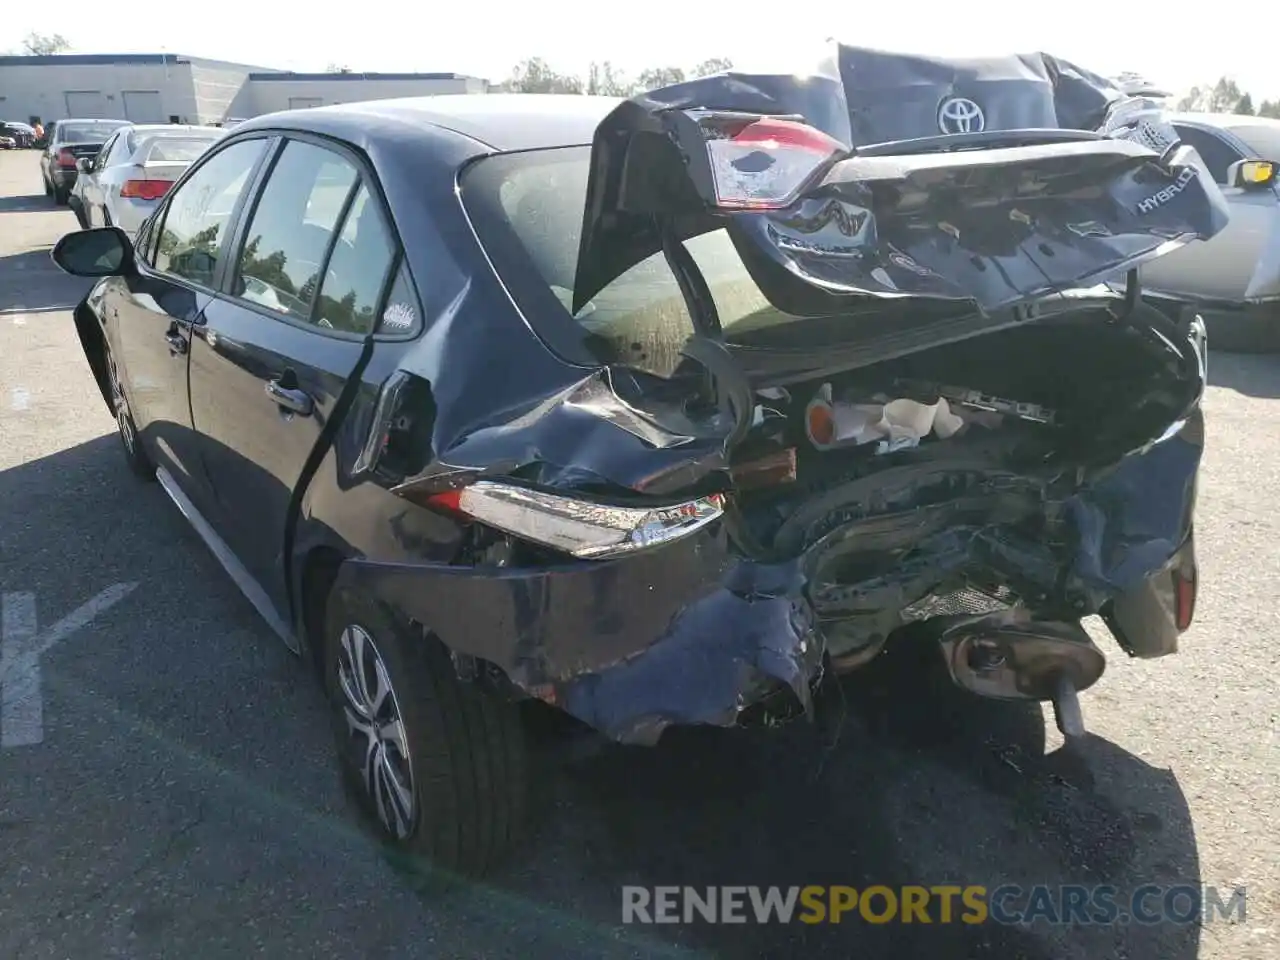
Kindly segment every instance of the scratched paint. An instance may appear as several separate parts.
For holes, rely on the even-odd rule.
[[[107,588],[44,631],[38,629],[36,598],[32,592],[6,592],[0,599],[0,749],[36,745],[44,740],[44,709],[40,658],[53,646],[83,628],[134,590],[138,583],[119,583]]]

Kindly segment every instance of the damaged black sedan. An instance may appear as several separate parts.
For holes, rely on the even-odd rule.
[[[811,77],[726,74],[629,99],[481,95],[348,105],[266,116],[242,124],[190,169],[135,239],[112,227],[67,235],[53,254],[66,271],[102,278],[74,314],[85,352],[135,474],[158,480],[286,644],[314,664],[330,699],[343,771],[389,839],[451,868],[481,870],[513,842],[523,818],[527,770],[520,702],[540,699],[617,741],[652,744],[670,724],[735,724],[743,712],[782,698],[802,713],[823,677],[857,669],[925,622],[957,684],[980,695],[1053,701],[1068,736],[1082,731],[1075,693],[1098,680],[1105,660],[1079,622],[1099,613],[1131,656],[1170,654],[1193,616],[1197,583],[1192,518],[1203,438],[1204,336],[1197,318],[1178,322],[1142,305],[1134,278],[1138,263],[1221,230],[1226,206],[1180,145],[1150,145],[1151,123],[1114,124],[1118,90],[1046,56],[948,64],[840,47]]]

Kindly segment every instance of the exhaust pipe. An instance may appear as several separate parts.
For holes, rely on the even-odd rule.
[[[1078,622],[1033,621],[1025,611],[1012,610],[954,622],[943,628],[939,641],[952,681],[978,695],[996,699],[1053,701],[1056,722],[1064,737],[1079,737],[1086,734],[1077,693],[1097,682],[1105,669],[1105,657]]]

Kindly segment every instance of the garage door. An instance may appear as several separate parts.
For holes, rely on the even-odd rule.
[[[65,99],[68,118],[108,118],[105,98],[101,91],[65,91]]]
[[[126,119],[136,123],[162,123],[166,120],[162,111],[161,100],[159,91],[122,91]]]
[[[303,109],[317,107],[323,105],[323,99],[319,97],[289,97],[289,109]]]

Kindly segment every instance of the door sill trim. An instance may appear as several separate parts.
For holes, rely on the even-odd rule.
[[[293,654],[301,654],[301,645],[293,632],[278,615],[266,592],[199,511],[192,501],[183,493],[171,474],[163,467],[157,467],[156,476],[162,488],[199,535],[244,595]]]

